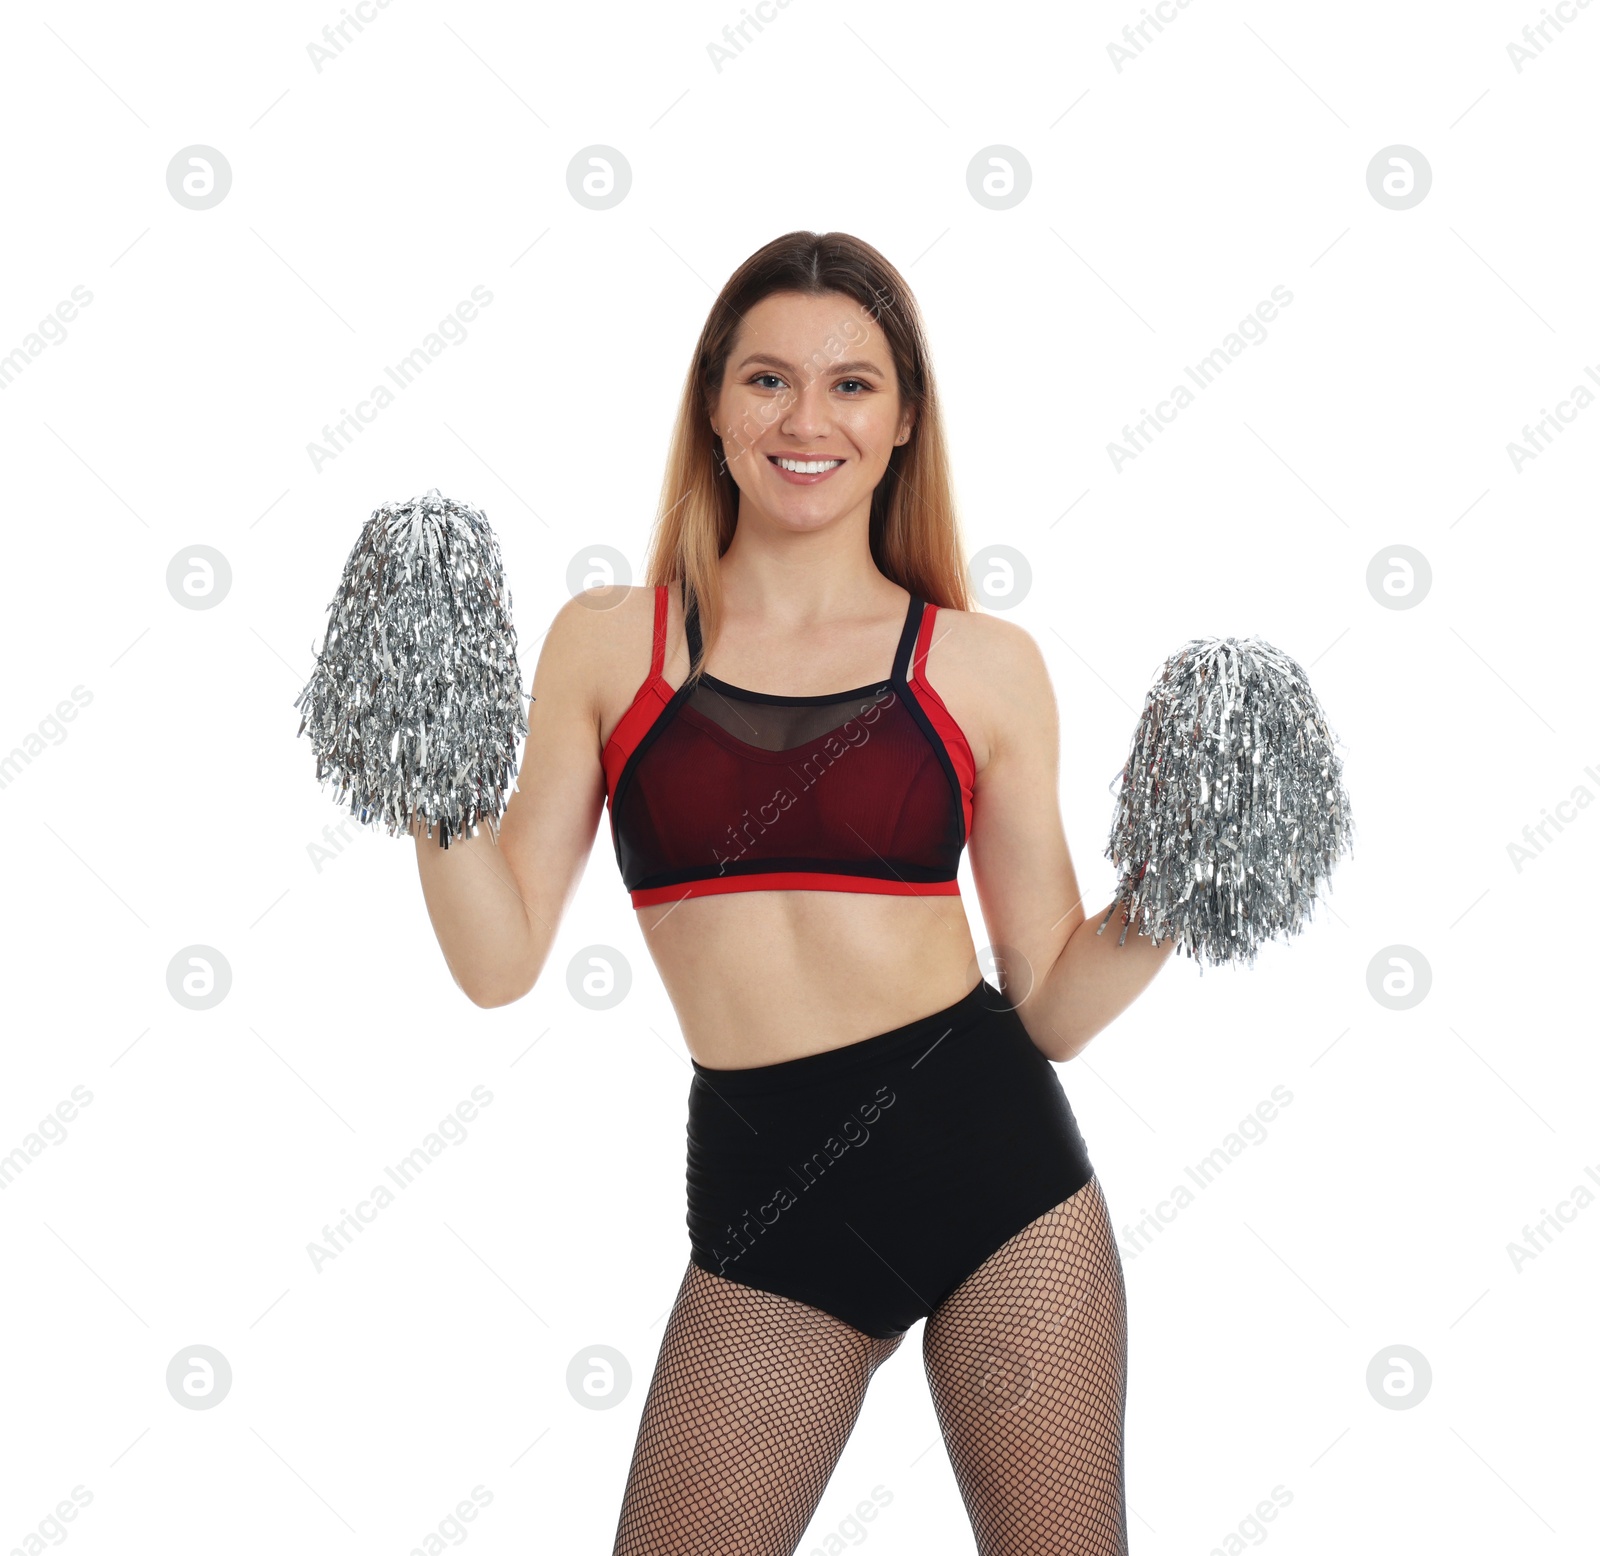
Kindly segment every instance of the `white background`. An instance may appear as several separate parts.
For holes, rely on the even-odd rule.
[[[732,268],[782,231],[844,229],[877,245],[910,279],[929,323],[969,548],[1003,543],[1029,558],[1033,590],[1012,612],[1047,653],[1062,711],[1062,809],[1081,882],[1096,907],[1109,899],[1111,791],[1147,684],[1190,635],[1260,633],[1306,666],[1343,749],[1358,836],[1313,924],[1242,971],[1178,961],[1078,1059],[1060,1068],[1120,1230],[1157,1205],[1278,1084],[1293,1102],[1145,1251],[1123,1238],[1132,1330],[1126,1480],[1135,1553],[1588,1550],[1600,1207],[1571,1201],[1600,1159],[1590,958],[1598,816],[1582,807],[1518,869],[1507,846],[1600,773],[1591,637],[1598,407],[1518,470],[1507,447],[1599,367],[1593,177],[1600,6],[1583,10],[1519,73],[1506,52],[1539,5],[1281,8],[1196,0],[1118,70],[1107,51],[1140,5],[930,7],[793,0],[720,71],[707,53],[740,4],[529,9],[394,0],[318,70],[308,51],[340,5],[10,7],[0,25],[6,229],[0,355],[81,285],[93,301],[0,389],[7,593],[0,752],[49,732],[4,783],[6,1028],[0,1099],[5,1312],[0,1548],[406,1553],[442,1526],[475,1550],[608,1554],[640,1408],[684,1262],[685,1051],[602,832],[540,986],[511,1008],[479,1011],[454,988],[429,929],[409,844],[352,828],[320,868],[311,849],[343,815],[315,777],[295,708],[347,550],[373,507],[433,487],[484,507],[502,541],[528,674],[575,557],[605,545],[642,564],[675,402],[705,310]],[[801,1552],[865,1545],[879,1556],[973,1549],[921,1372],[918,1329],[879,1375]],[[458,1143],[319,1274],[306,1248],[480,1085],[494,1096]],[[494,296],[456,344],[320,472],[307,447],[480,284]],[[1294,300],[1211,388],[1119,473],[1107,448],[1280,284]],[[228,1359],[232,1390],[213,1410],[181,1409],[165,1385],[169,1361],[200,1344]],[[233,582],[215,609],[183,610],[166,588],[168,562],[198,544],[226,557]],[[573,1002],[566,966],[596,944],[628,959],[633,992],[605,1014]],[[597,142],[627,157],[632,191],[606,212],[568,195],[567,164]],[[1372,1358],[1408,1345],[1428,1360],[1432,1388],[1414,1409],[1383,1409],[1366,1385]],[[998,143],[1032,167],[1028,198],[997,212],[968,194],[968,162]],[[231,191],[201,212],[168,194],[168,162],[197,143],[228,159]],[[168,963],[196,943],[227,958],[228,997],[196,1012],[167,993]],[[613,1409],[579,1408],[566,1369],[596,1344],[626,1356],[633,1384]],[[1405,211],[1368,193],[1368,163],[1396,143],[1427,158],[1432,191]],[[1396,609],[1367,586],[1369,567],[1403,545],[1427,559],[1432,584]],[[1369,992],[1399,947],[1432,986],[1404,1011]],[[1572,1223],[1518,1272],[1507,1246],[1565,1201]],[[93,1096],[37,1155],[29,1142],[76,1086]],[[477,1485],[493,1500],[456,1534],[446,1520]],[[848,1522],[875,1485],[893,1498],[871,1525]],[[1246,1522],[1276,1486],[1292,1497],[1270,1525]],[[49,1521],[76,1485],[93,1498],[68,1525]],[[90,695],[70,725],[48,722],[76,686]]]

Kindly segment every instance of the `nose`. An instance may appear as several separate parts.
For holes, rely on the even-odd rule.
[[[794,397],[780,421],[780,428],[785,435],[801,440],[816,438],[825,435],[832,425],[831,411],[827,401],[827,385],[819,378],[799,389],[790,391]]]

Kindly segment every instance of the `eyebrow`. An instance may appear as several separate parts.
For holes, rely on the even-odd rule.
[[[868,372],[880,377],[884,376],[882,368],[865,359],[829,364],[828,371],[836,373],[847,372]],[[744,367],[754,364],[764,364],[776,367],[790,373],[794,371],[792,365],[782,359],[772,355],[763,353],[755,353],[746,357],[734,371],[741,371]]]

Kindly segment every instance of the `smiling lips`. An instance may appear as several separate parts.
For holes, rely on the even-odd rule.
[[[805,459],[779,455],[767,455],[769,462],[789,483],[809,485],[814,484],[825,479],[844,463],[843,459],[834,457]]]

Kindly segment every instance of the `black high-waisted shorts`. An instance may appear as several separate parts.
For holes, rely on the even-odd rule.
[[[872,1337],[894,1337],[929,1315],[956,1286],[1013,1235],[1086,1184],[1093,1174],[1086,1147],[1051,1061],[1036,1047],[1004,994],[983,979],[965,997],[943,1010],[846,1046],[774,1064],[731,1070],[694,1065],[688,1102],[687,1215],[693,1262],[713,1274],[820,1308]]]

